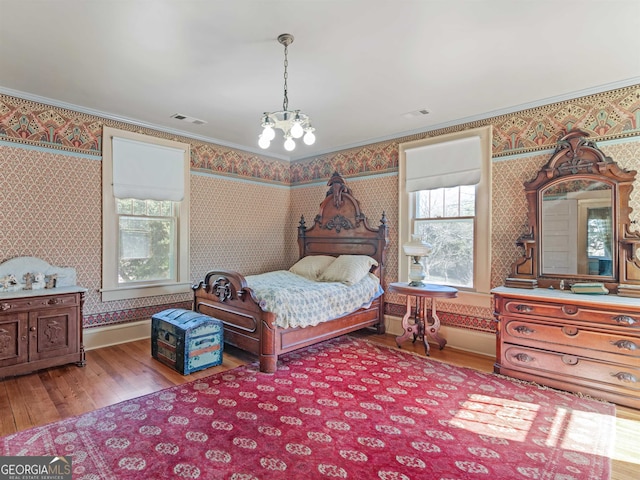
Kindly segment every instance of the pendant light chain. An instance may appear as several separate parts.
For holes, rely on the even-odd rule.
[[[289,45],[285,44],[284,49],[284,92],[283,107],[283,111],[288,111],[288,87],[287,83],[288,75],[287,69],[288,65],[288,46]]]

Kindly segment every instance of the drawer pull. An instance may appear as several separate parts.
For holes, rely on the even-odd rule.
[[[517,305],[515,308],[518,312],[525,313],[529,313],[533,311],[533,308],[527,305],[525,305],[519,304],[521,305]]]
[[[5,311],[11,308],[11,304],[7,303],[4,303],[0,304],[0,309],[1,311]]]
[[[633,318],[629,316],[625,315],[619,315],[613,318],[617,323],[627,324],[625,325],[630,325],[630,326],[638,322]]]
[[[611,341],[611,343],[620,349],[632,351],[638,350],[638,346],[633,342],[628,340],[619,340],[617,341]]]
[[[61,299],[57,298],[52,298],[48,300],[48,304],[51,305],[55,305],[61,303]]]
[[[35,332],[36,331],[36,327],[34,326],[33,326],[28,329],[32,332]]]
[[[615,377],[620,381],[627,383],[637,383],[637,379],[633,374],[626,372],[620,372],[616,373],[612,373],[611,376]]]
[[[514,357],[517,361],[525,363],[531,362],[535,360],[534,357],[532,357],[524,353],[519,353],[515,355],[514,356]]]
[[[565,314],[570,315],[575,315],[578,311],[578,310],[577,306],[573,305],[564,305],[563,307],[562,305],[562,310]]]
[[[514,330],[519,333],[524,335],[528,335],[536,332],[532,329],[524,325],[520,325],[516,327],[515,326]]]
[[[576,365],[578,362],[578,358],[574,356],[566,355],[565,354],[562,358],[563,363],[567,364],[568,365]]]
[[[565,327],[562,328],[562,332],[566,335],[569,336],[576,336],[578,332],[578,328],[565,326]]]

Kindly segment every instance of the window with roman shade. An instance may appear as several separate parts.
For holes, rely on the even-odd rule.
[[[422,236],[433,248],[432,254],[426,258],[427,282],[454,286],[460,289],[459,297],[465,304],[487,306],[489,300],[491,264],[490,240],[491,206],[491,126],[487,126],[400,144],[399,167],[399,240],[398,251],[399,281],[404,282],[408,280],[409,260],[402,250],[402,246],[414,234]],[[468,297],[479,294],[476,299]]]
[[[103,132],[103,259],[102,300],[106,301],[178,293],[190,292],[189,263],[189,197],[190,145],[146,135],[104,127]]]

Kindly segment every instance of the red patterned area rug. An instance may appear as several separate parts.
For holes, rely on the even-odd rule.
[[[3,455],[72,455],[73,480],[190,478],[195,479],[355,479],[359,480],[440,479],[505,479],[600,480],[610,478],[610,457],[615,425],[615,406],[455,366],[346,336],[284,356],[275,375],[259,373],[254,363],[69,419],[2,438]]]

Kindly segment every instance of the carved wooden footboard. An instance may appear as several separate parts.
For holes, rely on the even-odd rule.
[[[204,280],[194,287],[194,310],[221,320],[224,324],[224,338],[225,342],[258,356],[261,372],[276,372],[278,355],[366,327],[375,328],[378,333],[384,333],[384,296],[377,298],[369,307],[363,308],[344,316],[312,327],[296,328],[280,328],[275,325],[275,314],[266,311],[240,273],[222,270],[207,272]],[[339,174],[335,172],[328,184],[330,188],[311,227],[306,227],[303,216],[298,227],[298,243],[301,257],[312,255],[367,255],[377,259],[379,266],[373,271],[379,278],[384,279],[385,252],[388,244],[388,230],[384,212],[378,228],[371,228],[365,216],[360,211],[359,204]]]
[[[194,287],[194,310],[221,320],[224,325],[224,341],[239,348],[259,356],[261,371],[273,372],[276,370],[277,354],[275,344],[275,317],[273,313],[264,311],[260,301],[256,299],[252,290],[247,286],[245,278],[240,273],[229,271],[210,271],[199,285]]]

